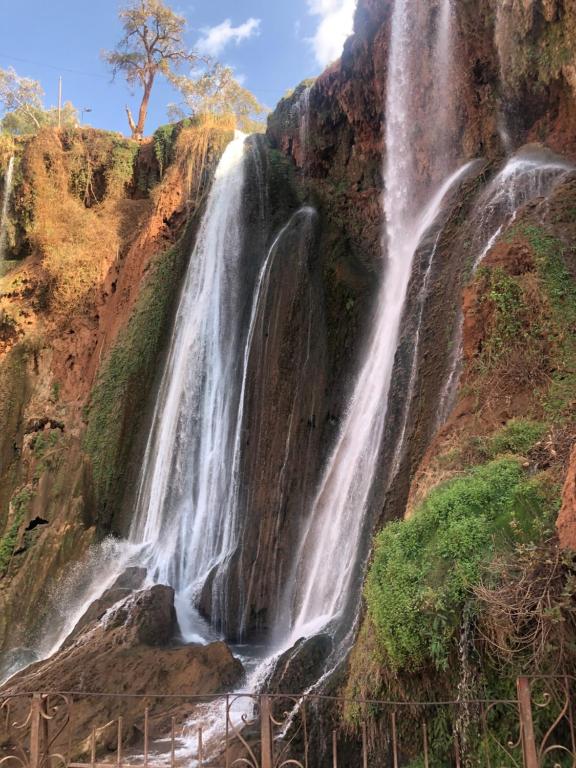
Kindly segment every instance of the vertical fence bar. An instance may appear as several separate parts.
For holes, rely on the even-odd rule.
[[[456,768],[461,768],[461,760],[460,745],[458,732],[455,728],[453,731],[453,738],[454,748],[455,762]]]
[[[230,768],[230,762],[229,739],[229,695],[226,695],[225,708],[225,720],[226,718],[225,727],[225,767]]]
[[[41,760],[41,732],[42,710],[42,698],[40,693],[34,693],[32,697],[31,706],[30,729],[30,768],[40,768]]]
[[[391,712],[392,739],[393,763],[394,768],[398,768],[399,764],[398,752],[397,731],[397,727],[396,712]]]
[[[337,739],[337,731],[333,729],[332,736],[332,741],[333,763],[333,768],[338,768],[338,762]]]
[[[72,744],[74,728],[74,720],[75,714],[74,703],[71,697],[67,702],[68,712],[69,717],[67,726],[68,728],[67,755],[67,761],[71,763],[72,757]]]
[[[40,700],[40,764],[44,765],[49,747],[49,722],[48,715],[49,697],[46,695],[41,695]]]
[[[117,742],[117,764],[118,768],[122,765],[122,749],[123,727],[123,718],[121,715],[118,719]]]
[[[272,736],[271,727],[272,723],[271,716],[271,707],[269,695],[260,695],[260,702],[261,728],[261,768],[272,768],[273,764],[272,749]]]
[[[203,730],[201,726],[198,731],[198,760],[199,768],[203,768]]]
[[[302,701],[302,715],[304,738],[304,768],[308,768],[308,758],[309,750],[308,735],[307,712],[306,706],[307,702],[307,698],[305,696]]]
[[[363,764],[363,768],[368,768],[368,756],[367,733],[367,728],[365,720],[362,724],[362,750]]]
[[[488,720],[486,711],[486,707],[482,704],[482,714],[481,718],[482,722],[483,734],[484,752],[485,758],[486,768],[492,768],[489,745],[489,737]]]
[[[429,768],[429,756],[428,739],[428,735],[426,722],[423,722],[422,725],[423,744],[424,762],[424,767]]]
[[[171,720],[171,763],[170,761],[171,768],[174,768],[175,764],[175,717],[172,717]]]
[[[91,738],[91,753],[90,764],[92,768],[94,768],[96,761],[96,729],[92,727]]]
[[[574,717],[572,701],[570,690],[570,681],[567,675],[564,679],[565,695],[567,710],[568,720],[570,731],[571,748],[572,754],[576,756],[576,743],[574,725]]]
[[[538,768],[538,761],[534,731],[532,712],[532,708],[530,686],[530,680],[526,677],[519,677],[517,680],[517,689],[523,753],[524,768]]]
[[[148,768],[149,752],[149,707],[146,707],[144,713],[144,768]]]

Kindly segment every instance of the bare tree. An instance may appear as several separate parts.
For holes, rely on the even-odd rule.
[[[150,98],[156,76],[160,74],[172,81],[181,67],[185,65],[192,67],[200,63],[206,63],[205,57],[186,48],[184,40],[186,25],[185,19],[177,14],[160,0],[132,0],[120,8],[119,16],[123,25],[124,35],[114,51],[103,53],[104,58],[112,69],[113,76],[122,73],[130,85],[140,85],[143,91],[137,122],[133,118],[130,108],[126,107],[129,125],[134,139],[139,139],[143,136]]]

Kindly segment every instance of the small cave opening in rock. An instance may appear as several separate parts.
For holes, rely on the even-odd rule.
[[[25,530],[25,532],[31,531],[41,526],[48,525],[49,521],[38,516],[30,521]]]

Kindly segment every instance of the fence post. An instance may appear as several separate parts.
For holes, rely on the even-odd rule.
[[[532,712],[532,707],[530,687],[530,680],[526,677],[519,677],[517,680],[517,689],[520,721],[522,741],[523,760],[524,768],[538,768],[538,761],[534,731]]]
[[[272,721],[271,716],[272,716],[270,699],[268,695],[260,695],[261,739],[261,768],[272,768],[273,764],[272,753],[272,733],[271,729]]]
[[[30,719],[30,768],[40,768],[41,764],[41,738],[42,716],[42,698],[40,693],[34,693],[32,697]]]

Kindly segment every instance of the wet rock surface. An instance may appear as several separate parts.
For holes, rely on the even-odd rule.
[[[308,689],[317,681],[319,673],[333,649],[333,639],[328,635],[322,634],[312,637],[298,640],[293,647],[280,656],[275,665],[273,672],[266,682],[265,689],[272,694],[298,694]]]
[[[92,603],[78,622],[70,634],[66,641],[66,646],[73,644],[74,640],[88,625],[101,620],[107,611],[118,603],[128,598],[133,592],[141,587],[146,577],[146,568],[131,567],[121,574],[111,587],[103,593],[103,595]]]
[[[124,741],[127,746],[139,738],[143,726],[144,708],[149,706],[151,718],[151,734],[158,736],[169,731],[172,716],[180,723],[190,716],[198,702],[195,698],[229,690],[240,682],[244,669],[225,643],[217,642],[207,645],[178,646],[173,643],[177,630],[173,589],[157,584],[150,589],[135,593],[107,614],[102,622],[97,620],[85,624],[73,642],[46,661],[38,662],[11,679],[1,692],[3,696],[32,691],[71,692],[68,697],[74,712],[73,724],[66,730],[65,738],[78,745],[89,737],[92,727],[102,726],[121,715],[123,719]],[[104,749],[115,743],[114,729],[103,732],[99,745]],[[0,730],[0,747],[10,738]],[[128,693],[147,697],[142,699],[121,696]],[[26,708],[24,701],[15,708]],[[80,754],[83,748],[77,745]]]

